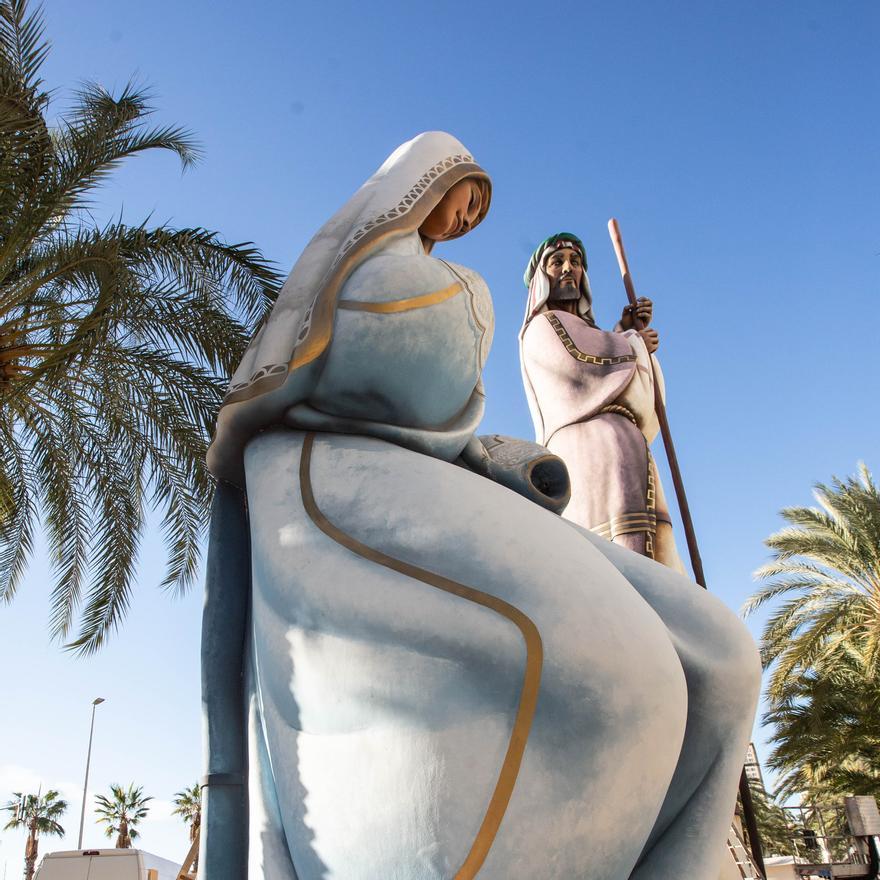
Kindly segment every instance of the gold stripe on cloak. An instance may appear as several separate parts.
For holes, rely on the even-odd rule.
[[[337,304],[339,309],[362,311],[384,314],[399,313],[429,307],[449,299],[463,290],[461,283],[455,282],[447,287],[427,294],[390,301],[379,302],[356,300],[342,300]]]

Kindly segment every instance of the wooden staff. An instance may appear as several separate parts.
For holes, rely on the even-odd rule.
[[[685,534],[695,580],[702,588],[707,589],[706,581],[689,506],[659,384],[657,380],[655,362],[651,356],[655,411],[657,416]],[[753,860],[765,879],[766,874],[760,837],[757,827],[748,779],[743,768],[739,788]],[[628,299],[633,309],[632,314],[633,324],[637,331],[644,327],[636,313],[638,302],[622,240],[620,229],[615,218],[608,221],[608,229],[614,248]]]

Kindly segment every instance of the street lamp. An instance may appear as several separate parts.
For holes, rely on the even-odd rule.
[[[94,700],[92,704],[91,722],[84,783],[81,815],[78,839],[78,849],[82,849],[82,844],[84,817],[86,802],[86,796],[88,781],[90,760],[94,727],[95,711],[98,704],[105,702],[104,698],[99,697]]]

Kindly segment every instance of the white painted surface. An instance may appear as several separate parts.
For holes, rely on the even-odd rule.
[[[666,861],[698,867],[701,876],[716,876],[758,683],[754,649],[740,623],[718,601],[675,572],[584,532],[511,492],[464,469],[372,438],[318,434],[309,471],[316,503],[331,523],[367,546],[501,599],[531,618],[542,636],[544,659],[539,700],[516,786],[479,879],[518,878],[614,880],[629,875],[647,841],[652,853],[637,880],[675,878]],[[253,559],[253,704],[268,766],[251,768],[251,877],[293,877],[277,860],[284,841],[299,878],[441,880],[454,875],[476,836],[508,747],[527,655],[518,628],[497,613],[357,555],[318,529],[303,507],[298,480],[303,433],[290,431],[263,435],[248,445],[247,464]],[[715,845],[696,844],[691,822],[696,820]]]

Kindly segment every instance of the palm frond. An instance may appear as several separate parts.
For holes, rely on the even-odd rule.
[[[27,0],[4,0],[0,5],[0,62],[9,67],[27,88],[36,89],[41,85],[38,75],[50,49],[50,45],[44,38],[44,24],[40,9],[29,14]]]
[[[4,482],[12,488],[9,498],[11,505],[0,521],[0,601],[11,601],[22,578],[33,549],[35,524],[37,517],[37,507],[34,486],[33,470],[13,425],[4,419],[0,419],[0,441],[4,449]]]

